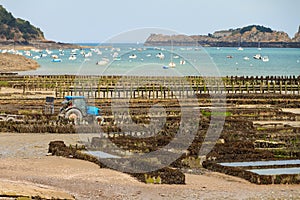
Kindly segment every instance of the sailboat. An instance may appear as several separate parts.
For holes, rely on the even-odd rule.
[[[172,42],[171,43],[172,47],[171,52],[171,62],[169,63],[169,67],[173,68],[177,66],[176,65],[173,61],[173,40],[171,40]]]
[[[171,61],[169,64],[169,67],[173,68],[177,66],[176,65],[175,63]]]
[[[245,50],[241,47],[241,38],[240,36],[239,46],[238,50],[241,51]]]
[[[258,50],[261,50],[260,43],[259,41],[258,44]]]

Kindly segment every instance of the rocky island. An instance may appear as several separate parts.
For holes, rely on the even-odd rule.
[[[158,34],[152,34],[146,39],[145,45],[152,46],[156,46],[171,45],[171,38],[173,40],[172,44],[178,46],[182,46],[199,45],[211,47],[237,47],[241,46],[246,47],[266,47],[283,48],[287,47],[292,48],[300,48],[300,27],[294,38],[290,38],[288,34],[282,31],[276,31],[266,27],[258,25],[251,25],[246,27],[234,29],[225,30],[217,31],[212,34],[204,35],[194,35],[190,36],[184,35],[173,35],[173,36]]]

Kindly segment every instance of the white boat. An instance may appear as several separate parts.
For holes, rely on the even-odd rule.
[[[262,59],[262,56],[259,54],[257,54],[253,56],[254,59],[258,59],[258,60]]]
[[[102,52],[98,49],[97,48],[94,52],[98,55],[102,55]]]
[[[172,57],[175,59],[178,59],[180,57],[176,55],[177,56]]]
[[[169,67],[173,68],[177,66],[176,65],[174,62],[170,62],[169,65]]]
[[[247,57],[242,58],[247,61],[251,59],[250,58],[246,56]]]
[[[239,51],[243,51],[244,49],[241,47],[238,48]]]
[[[72,48],[71,53],[78,53],[76,52],[80,49],[73,49]]]
[[[136,59],[137,57],[137,55],[133,54],[129,56],[129,59]]]
[[[150,57],[151,57],[151,54],[148,54],[145,56]]]
[[[114,58],[118,57],[119,55],[119,53],[118,52],[114,52],[113,57]]]
[[[32,55],[30,51],[24,51],[25,55],[29,57],[33,56]]]
[[[69,60],[76,60],[77,59],[75,55],[70,55]]]
[[[164,54],[163,53],[159,53],[155,56],[158,58],[162,60],[165,58]]]
[[[45,50],[48,55],[49,53],[49,55],[53,53],[53,52],[47,49]]]
[[[269,61],[269,57],[267,56],[263,56],[262,59],[263,62],[268,62]]]
[[[92,52],[88,52],[87,54],[83,54],[84,58],[92,57]]]
[[[186,61],[184,60],[180,60],[180,65],[185,65]]]
[[[103,60],[99,61],[95,64],[97,65],[104,66],[108,64],[108,61],[106,60]]]

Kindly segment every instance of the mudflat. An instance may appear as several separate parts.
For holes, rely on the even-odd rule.
[[[34,70],[38,68],[39,66],[39,65],[35,60],[24,57],[26,56],[17,55],[6,53],[1,53],[0,56],[0,72],[10,72],[21,71]]]
[[[126,174],[112,170],[100,168],[95,164],[85,161],[68,158],[50,156],[46,156],[49,142],[55,140],[63,140],[67,144],[77,144],[80,138],[75,134],[32,134],[0,133],[0,194],[3,196],[7,195],[24,196],[38,196],[48,199],[54,198],[57,199],[300,199],[300,185],[258,185],[252,184],[242,179],[218,173],[205,170],[200,175],[186,174],[186,185],[156,185],[140,183],[132,177]]]

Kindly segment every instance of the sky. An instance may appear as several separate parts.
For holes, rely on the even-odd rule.
[[[300,23],[300,1],[296,0],[210,0],[203,1],[201,0],[0,0],[0,5],[2,5],[16,17],[27,20],[32,24],[40,28],[44,33],[46,39],[53,40],[59,42],[69,42],[73,43],[84,42],[96,42],[100,43],[106,41],[110,38],[120,34],[137,29],[146,28],[151,31],[139,37],[128,39],[132,39],[138,42],[143,42],[147,37],[149,33],[158,30],[172,30],[178,33],[190,35],[206,35],[218,30],[226,30],[230,28],[236,28],[254,24],[267,26],[275,30],[287,32],[291,38],[298,30]],[[158,28],[153,30],[150,28]]]

